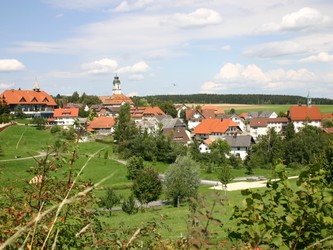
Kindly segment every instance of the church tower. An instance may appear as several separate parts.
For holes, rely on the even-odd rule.
[[[33,85],[33,91],[39,92],[40,90],[39,84],[38,83],[37,78],[36,76],[35,81]]]
[[[308,91],[307,100],[307,107],[311,107],[312,101],[312,97],[311,99],[310,94]]]
[[[121,83],[118,76],[116,75],[114,78],[113,83],[113,87],[112,92],[113,96],[115,94],[122,94],[121,89]]]

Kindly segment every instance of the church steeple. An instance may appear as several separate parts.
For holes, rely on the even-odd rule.
[[[310,96],[310,94],[308,91],[307,100],[307,107],[311,107],[311,104],[312,100]]]
[[[114,76],[113,85],[112,94],[122,94],[121,89],[121,83],[118,76],[117,77],[117,73],[115,77]]]
[[[37,92],[41,91],[40,90],[39,84],[38,83],[37,78],[36,76],[33,86],[33,90]]]

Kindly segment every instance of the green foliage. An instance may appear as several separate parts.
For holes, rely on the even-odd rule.
[[[253,146],[252,152],[250,152],[249,157],[247,164],[251,166],[252,168],[257,167],[267,168],[269,169],[276,164],[282,160],[284,156],[283,145],[281,137],[277,134],[273,127],[267,133],[267,135],[261,136],[258,143]]]
[[[45,118],[39,117],[34,117],[33,119],[33,123],[36,124],[38,130],[46,129],[45,128],[45,124],[46,126],[47,120]]]
[[[208,154],[209,160],[214,164],[218,166],[222,165],[220,164],[225,164],[228,160],[226,156],[226,155],[230,153],[231,149],[230,145],[225,140],[221,139],[216,139],[210,146],[211,152]]]
[[[177,115],[177,111],[173,102],[171,101],[165,101],[163,102],[158,105],[164,113],[170,115],[175,118]]]
[[[138,211],[138,209],[136,205],[135,198],[133,194],[132,194],[127,198],[129,199],[124,200],[122,204],[122,209],[125,213],[130,214],[136,214]]]
[[[222,184],[223,185],[226,187],[229,182],[230,184],[230,180],[231,182],[233,178],[231,172],[231,167],[227,164],[222,164],[221,168],[218,171],[218,178]]]
[[[24,183],[23,191],[19,188],[8,187],[2,189],[2,192],[7,195],[0,196],[0,200],[1,208],[0,212],[1,228],[0,238],[1,246],[7,249],[51,249],[55,247],[63,249],[70,248],[80,249],[93,247],[95,242],[95,235],[101,232],[101,226],[94,213],[85,208],[93,206],[92,184],[88,182],[81,182],[73,178],[72,165],[76,158],[76,145],[65,143],[58,147],[47,147],[45,157],[39,158],[35,158],[37,164],[29,170],[30,175],[35,176],[36,183]],[[54,174],[57,170],[65,174],[62,178],[58,178]]]
[[[200,183],[199,167],[197,163],[190,158],[185,156],[182,156],[177,159],[175,163],[171,164],[165,174],[164,182],[166,195],[167,199],[171,200],[175,207],[180,205],[180,202],[185,201],[190,197],[197,198],[198,190]]]
[[[240,156],[239,155],[239,154],[234,155],[233,153],[231,156],[230,154],[229,161],[229,162],[232,167],[232,168],[236,169],[240,169],[243,168],[243,162]]]
[[[132,140],[134,140],[137,136],[139,132],[135,124],[134,120],[131,119],[130,112],[130,103],[126,103],[121,106],[119,114],[116,121],[114,134],[114,138],[116,141],[118,153],[120,153],[126,156],[130,155],[129,146]]]
[[[333,127],[333,119],[326,119],[328,118],[322,120],[322,124],[323,128],[329,128]]]
[[[243,190],[242,194],[245,198],[242,205],[236,205],[231,219],[235,221],[236,226],[229,229],[229,239],[236,244],[240,242],[250,243],[253,248],[260,247],[272,249],[304,249],[311,246],[317,249],[324,248],[328,244],[332,247],[333,213],[333,195],[332,184],[325,181],[326,171],[318,164],[311,165],[303,170],[299,177],[296,189],[292,187],[285,174],[285,167],[281,164],[276,166],[275,170],[281,180],[268,182],[268,188],[264,192]]]
[[[144,161],[142,157],[132,156],[134,157],[129,158],[126,165],[127,167],[127,175],[126,177],[130,180],[131,180],[135,179],[139,172],[144,169]]]
[[[325,135],[321,129],[313,126],[307,126],[297,133],[290,139],[284,142],[286,163],[289,164],[295,162],[305,165],[309,164],[314,162],[315,158],[327,149],[328,145],[328,139]]]
[[[59,125],[55,125],[51,127],[50,132],[53,134],[60,132],[62,129]]]
[[[158,174],[153,168],[149,167],[140,171],[139,172],[133,182],[133,186],[132,189],[133,193],[138,200],[141,204],[142,205],[147,205],[149,202],[154,201],[158,199],[162,192],[162,183],[160,179],[159,178]]]
[[[22,109],[22,107],[19,103],[15,108],[14,113],[15,111],[15,117],[20,119],[25,118],[25,115]]]
[[[106,190],[106,191],[105,195],[100,198],[99,205],[100,207],[105,208],[108,210],[109,210],[109,214],[111,217],[112,213],[112,209],[116,204],[120,203],[120,196],[116,193],[112,187],[108,187]]]

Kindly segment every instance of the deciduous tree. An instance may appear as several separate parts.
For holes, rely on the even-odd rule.
[[[177,159],[175,163],[171,164],[166,172],[165,177],[164,183],[166,190],[166,195],[167,199],[171,200],[174,206],[179,206],[180,202],[184,201],[191,197],[196,198],[198,193],[198,189],[200,184],[200,173],[198,164],[190,158],[186,156],[182,156]]]

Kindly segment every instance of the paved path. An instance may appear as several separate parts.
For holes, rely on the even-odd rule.
[[[40,152],[39,155],[27,157],[23,157],[23,158],[20,157],[12,159],[8,159],[0,160],[0,162],[7,162],[14,161],[25,160],[29,159],[38,158],[46,156],[46,153],[44,152]]]
[[[248,182],[242,181],[230,183],[227,186],[227,191],[243,190],[246,189],[257,188],[266,187],[267,180],[263,180],[259,181],[252,181]],[[221,183],[217,183],[219,184],[211,188],[211,189],[220,190],[224,190],[224,188]],[[288,179],[294,179],[299,177],[297,176],[291,176],[293,177],[288,177]],[[271,181],[277,181],[280,179],[274,179]]]

